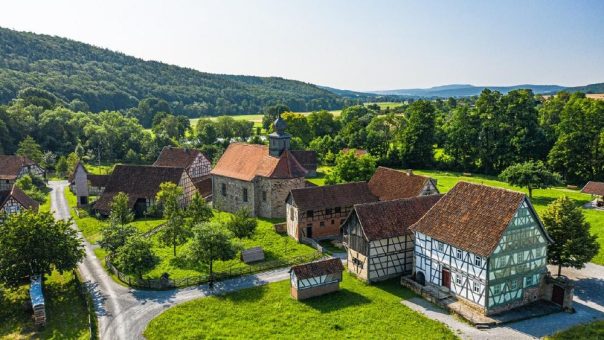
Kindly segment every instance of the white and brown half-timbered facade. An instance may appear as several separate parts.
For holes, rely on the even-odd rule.
[[[543,298],[544,283],[547,272],[547,246],[551,241],[526,195],[521,193],[482,185],[460,182],[411,228],[415,234],[415,278],[418,283],[443,287],[456,297],[477,307],[488,315],[502,312]]]
[[[389,201],[361,204],[355,205],[353,210],[342,226],[344,236],[343,243],[347,250],[347,266],[349,271],[364,281],[373,282],[411,273],[413,269],[414,253],[413,233],[409,230],[410,226],[416,222],[440,199],[441,195],[430,195]]]
[[[8,190],[0,190],[0,214],[10,214],[17,213],[25,209],[37,211],[39,207],[39,203],[31,198],[15,185],[14,185]]]
[[[10,190],[15,183],[17,179],[27,174],[44,178],[45,176],[45,170],[33,161],[26,157],[14,155],[0,155],[0,190]]]
[[[294,299],[301,300],[330,293],[339,290],[339,284],[342,280],[342,273],[344,268],[340,259],[335,258],[317,261],[295,266],[293,266],[290,270],[291,295]]]

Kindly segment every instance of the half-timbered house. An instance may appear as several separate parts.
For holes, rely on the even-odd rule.
[[[148,208],[156,203],[155,198],[160,189],[160,185],[165,182],[169,182],[179,185],[183,190],[183,195],[181,198],[181,203],[184,207],[189,204],[192,197],[197,190],[187,172],[184,168],[132,165],[116,165],[112,173],[107,180],[106,187],[102,194],[93,206],[93,210],[103,215],[108,215],[110,211],[110,205],[114,196],[121,192],[127,194],[129,198],[129,206],[134,211],[137,216],[142,216]]]
[[[437,180],[426,176],[414,174],[411,170],[402,171],[380,166],[376,170],[374,174],[368,182],[369,187],[373,194],[377,196],[382,201],[404,198],[439,194],[437,187]]]
[[[339,290],[339,284],[342,280],[342,273],[344,269],[341,260],[336,258],[317,261],[295,266],[294,265],[290,270],[291,296],[295,299],[300,300],[331,293]]]
[[[104,190],[109,175],[100,175],[90,174],[82,162],[78,162],[75,168],[69,176],[68,179],[70,189],[76,197],[78,207],[79,206],[84,206],[90,204],[90,196],[100,196]]]
[[[14,185],[8,190],[0,190],[0,213],[10,214],[17,213],[25,209],[37,211],[39,207],[39,203],[31,198],[15,185]]]
[[[480,309],[487,315],[502,312],[542,298],[546,272],[547,246],[551,241],[526,195],[522,193],[472,183],[460,182],[442,198],[411,228],[415,234],[415,279],[421,284],[436,286],[446,290],[452,295]]]
[[[349,271],[364,281],[374,282],[405,274],[411,273],[413,269],[414,253],[413,233],[409,230],[410,226],[416,222],[440,199],[441,195],[430,195],[396,200],[355,205],[353,210],[342,226],[343,234],[343,243],[347,250],[347,266]]]
[[[366,182],[350,183],[326,186],[309,187],[291,190],[286,200],[287,218],[286,222],[288,235],[299,241],[302,237],[317,239],[328,239],[340,236],[340,227],[352,209],[355,204],[378,201],[377,197],[372,194]]]
[[[27,174],[41,177],[45,177],[45,170],[33,161],[26,157],[14,155],[0,155],[0,190],[9,190],[15,183],[17,179]]]

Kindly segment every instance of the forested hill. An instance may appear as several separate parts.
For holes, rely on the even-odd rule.
[[[190,116],[258,113],[265,106],[282,102],[295,111],[304,111],[341,108],[346,100],[331,92],[311,84],[280,78],[210,74],[153,61],[147,61],[65,38],[15,31],[0,27],[0,103],[6,103],[15,97],[19,90],[28,87],[39,87],[53,93],[68,103],[74,100],[80,100],[86,103],[91,111],[119,110],[137,106],[139,100],[148,97],[156,97],[166,100],[174,113]]]

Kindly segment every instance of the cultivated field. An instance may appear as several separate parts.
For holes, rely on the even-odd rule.
[[[345,272],[341,291],[331,294],[299,302],[291,298],[289,292],[290,284],[289,280],[239,291],[221,296],[198,299],[175,307],[166,311],[150,323],[144,334],[147,339],[200,338],[222,338],[263,339],[271,338],[288,339],[342,339],[346,338],[365,339],[455,339],[456,337],[445,325],[425,317],[401,304],[401,299],[407,299],[415,295],[402,287],[397,279],[371,285],[365,284]]]
[[[604,94],[586,94],[586,97],[599,100],[604,100]]]

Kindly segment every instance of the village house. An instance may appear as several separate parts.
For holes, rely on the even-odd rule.
[[[105,188],[109,175],[100,175],[90,174],[82,163],[78,162],[75,168],[68,178],[70,189],[76,197],[77,205],[80,206],[85,206],[90,203],[89,198],[91,196],[97,196],[101,195]]]
[[[198,150],[190,148],[178,148],[169,146],[165,146],[158,157],[153,166],[162,166],[184,168],[189,175],[200,195],[209,201],[212,197],[212,182],[210,173],[212,169],[211,161],[202,153]]]
[[[369,182],[361,182],[293,189],[287,197],[286,202],[286,221],[288,234],[296,240],[303,238],[324,239],[332,239],[341,237],[341,225],[349,214],[352,208],[356,204],[438,194],[435,180],[425,176],[416,175],[409,171],[401,171],[379,166]]]
[[[27,174],[35,176],[45,177],[45,170],[33,161],[26,157],[14,155],[0,155],[0,190],[10,190],[15,183],[17,179]]]
[[[340,259],[335,258],[317,261],[295,266],[290,269],[291,297],[297,300],[301,300],[326,294],[334,292],[339,290],[339,284],[342,280],[342,273],[344,268]]]
[[[26,209],[34,211],[38,211],[39,206],[38,202],[31,198],[15,185],[14,185],[8,190],[0,190],[0,213],[4,213],[9,214],[17,213],[21,211]]]
[[[211,172],[212,178],[212,193],[213,206],[217,209],[230,212],[235,212],[243,208],[248,209],[252,215],[268,218],[285,218],[285,201],[287,196],[292,189],[302,188],[308,185],[305,178],[308,172],[289,149],[291,135],[285,132],[287,124],[279,117],[275,122],[275,132],[269,135],[269,146],[243,143],[234,143],[230,144]]]
[[[184,168],[132,165],[116,165],[112,173],[108,177],[105,189],[97,201],[93,204],[93,210],[104,216],[109,215],[110,209],[110,205],[114,196],[121,192],[127,194],[129,198],[129,205],[137,216],[143,216],[147,209],[156,203],[156,195],[160,189],[160,185],[165,182],[170,182],[179,185],[183,190],[183,196],[181,202],[183,206],[188,205],[192,197],[197,190],[187,172]]]
[[[430,195],[387,201],[361,204],[355,205],[353,211],[342,225],[343,235],[343,243],[347,250],[347,267],[350,272],[355,274],[359,279],[370,282],[378,281],[405,274],[409,274],[413,271],[414,255],[414,235],[408,228],[415,223],[435,204],[439,201],[442,195]]]
[[[446,290],[450,295],[480,310],[486,315],[496,314],[546,297],[544,291],[547,268],[547,245],[552,242],[545,230],[529,199],[522,193],[482,185],[460,182],[437,202],[411,229],[415,234],[415,279],[419,284],[431,286]]]
[[[589,181],[583,188],[581,192],[592,195],[593,202],[593,206],[601,208],[604,207],[604,182]]]

